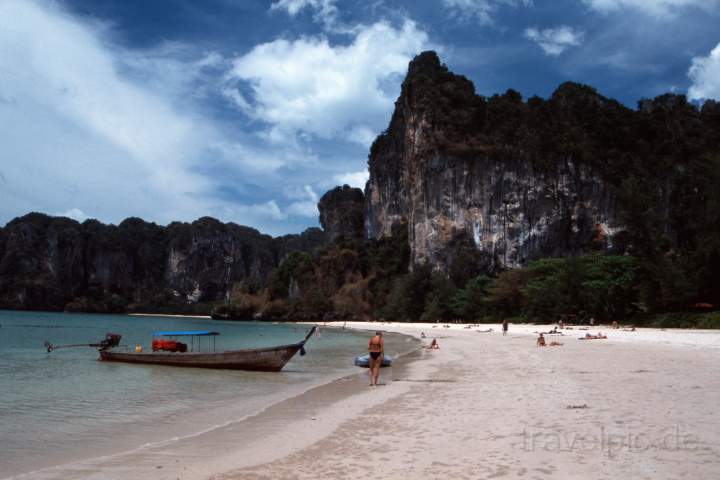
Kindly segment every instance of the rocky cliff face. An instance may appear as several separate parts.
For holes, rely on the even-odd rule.
[[[324,194],[319,205],[321,229],[313,228],[301,234],[272,238],[253,229],[208,218],[163,227],[131,217],[117,226],[30,214],[14,220],[0,230],[0,308],[71,309],[86,311],[121,311],[127,308],[169,307],[175,311],[200,302],[225,300],[234,287],[246,285],[250,291],[266,285],[269,274],[287,257],[297,257],[276,280],[275,290],[299,291],[298,274],[319,275],[315,290],[309,289],[301,309],[309,315],[326,309],[333,293],[338,311],[368,312],[369,305],[381,306],[396,278],[405,275],[408,263],[428,263],[435,269],[470,277],[508,267],[517,267],[541,256],[562,256],[595,251],[628,252],[644,260],[648,277],[660,279],[650,286],[651,297],[679,291],[678,300],[663,300],[664,305],[682,306],[698,290],[696,298],[716,299],[720,255],[718,184],[720,180],[720,103],[708,102],[698,109],[681,96],[668,94],[640,102],[639,110],[631,110],[583,85],[565,83],[547,100],[535,97],[525,100],[514,90],[487,98],[476,95],[472,82],[447,70],[433,52],[425,52],[412,60],[388,129],[373,142],[369,157],[369,179],[364,193],[344,185]],[[318,253],[330,240],[363,238],[394,237],[377,242],[340,242],[314,258],[289,254],[296,251]]]
[[[122,311],[137,304],[143,308],[168,307],[177,309],[200,302],[223,300],[228,297],[233,288],[243,283],[262,285],[269,274],[287,254],[295,250],[314,251],[325,242],[325,234],[318,229],[311,229],[300,235],[289,235],[275,239],[250,228],[230,223],[224,224],[212,218],[202,218],[190,224],[176,222],[164,227],[135,218],[127,219],[116,227],[89,220],[81,224],[71,219],[33,213],[13,220],[0,230],[0,308],[100,311]]]
[[[472,83],[464,77],[450,73],[433,52],[425,52],[412,61],[388,129],[373,144],[369,158],[370,179],[366,187],[366,232],[370,239],[388,235],[393,227],[407,221],[413,263],[429,263],[438,269],[447,269],[459,247],[474,247],[484,268],[490,271],[502,267],[517,267],[538,256],[555,255],[612,247],[613,238],[622,228],[617,215],[615,199],[599,171],[580,154],[556,141],[567,132],[567,142],[582,125],[573,118],[573,108],[577,103],[603,110],[624,110],[616,103],[603,98],[587,87],[571,84],[563,85],[550,100],[532,99],[526,104],[514,91],[488,99],[476,95]],[[553,124],[547,124],[545,116],[554,118]]]
[[[331,241],[341,237],[348,239],[364,239],[364,196],[362,190],[345,185],[336,187],[323,195],[318,204],[321,225]]]

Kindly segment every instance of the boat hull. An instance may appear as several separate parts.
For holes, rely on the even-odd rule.
[[[262,349],[251,349],[217,352],[187,352],[183,353],[159,352],[132,352],[113,350],[100,350],[100,357],[101,361],[187,367],[198,368],[223,369],[276,372],[281,370],[285,365],[303,346],[303,343]]]

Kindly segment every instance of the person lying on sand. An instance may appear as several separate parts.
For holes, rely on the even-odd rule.
[[[485,330],[475,330],[478,332],[483,333],[487,333],[495,331],[491,328],[489,328]]]
[[[533,333],[541,334],[546,335],[563,335],[563,332],[558,331],[556,326],[554,329],[544,332],[534,331]]]
[[[599,334],[595,335],[589,334],[591,333],[586,333],[585,336],[580,338],[582,340],[601,339],[607,339],[607,336],[603,335],[601,331]]]
[[[551,341],[549,344],[550,347],[557,346],[562,346],[563,344],[563,343],[555,341]]]
[[[545,339],[543,335],[543,333],[540,333],[536,343],[537,348],[538,347],[545,347],[546,345]]]

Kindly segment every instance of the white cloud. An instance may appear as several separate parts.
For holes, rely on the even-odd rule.
[[[193,45],[165,41],[158,45],[140,50],[128,50],[116,49],[112,52],[116,69],[128,80],[135,80],[142,85],[144,89],[150,90],[162,97],[182,99],[184,104],[193,99],[204,99],[222,85],[213,79],[230,66],[229,61],[216,51],[199,52]]]
[[[358,125],[350,130],[347,136],[348,140],[356,143],[365,147],[370,147],[377,136],[378,136],[379,130],[374,130],[367,126],[363,125]]]
[[[493,22],[493,14],[502,6],[518,7],[519,6],[532,6],[533,0],[442,0],[444,6],[451,14],[451,16],[464,20],[475,19],[482,24],[489,24]]]
[[[72,208],[64,212],[54,214],[57,216],[67,217],[75,220],[79,222],[83,222],[89,218],[83,211],[77,208]]]
[[[288,217],[280,210],[280,209],[275,200],[271,200],[267,202],[262,204],[251,205],[247,207],[249,211],[250,210],[260,214],[267,214],[272,218],[276,220],[282,220]]]
[[[365,185],[369,178],[369,174],[368,170],[365,170],[357,172],[352,172],[336,175],[334,178],[338,184],[342,185],[346,184],[352,187],[360,188],[364,190]]]
[[[238,178],[265,185],[278,184],[280,168],[307,168],[318,162],[315,153],[288,143],[275,148],[253,138],[251,143],[238,143],[238,132],[226,132],[201,109],[200,101],[224,85],[223,74],[232,63],[215,52],[200,52],[185,44],[165,43],[146,50],[130,50],[115,46],[109,31],[99,23],[71,16],[56,3],[27,0],[1,0],[0,18],[13,20],[0,28],[0,70],[2,77],[0,100],[0,169],[3,186],[0,190],[0,224],[30,211],[55,212],[81,220],[89,210],[102,221],[116,223],[131,215],[162,223],[209,215],[283,234],[293,223],[272,198],[273,191],[262,192],[256,203],[243,198],[218,197],[218,188]],[[284,229],[271,223],[283,220]]]
[[[559,26],[559,27],[540,30],[537,28],[529,28],[524,31],[524,36],[538,44],[547,55],[557,56],[571,46],[577,46],[581,44],[584,33],[576,30],[568,26]]]
[[[301,216],[306,217],[318,217],[319,213],[317,206],[317,202],[309,201],[302,202],[294,202],[290,204],[286,210],[288,214]]]
[[[311,186],[306,184],[301,187],[297,186],[285,187],[284,192],[285,196],[289,199],[296,200],[307,200],[315,202],[319,201],[318,200],[318,196]]]
[[[709,11],[720,6],[720,0],[584,0],[582,1],[593,9],[603,13],[607,13],[625,9],[631,9],[656,17],[667,17],[672,16],[680,11],[680,10],[693,7]]]
[[[288,215],[295,215],[303,217],[317,217],[319,214],[317,207],[317,203],[319,198],[317,194],[310,185],[305,185],[301,187],[287,187],[284,192],[286,197],[295,201],[290,203],[285,210]]]
[[[314,15],[314,19],[322,23],[327,27],[333,26],[337,20],[338,10],[335,4],[337,0],[278,0],[270,6],[271,11],[278,10],[285,10],[290,16],[295,16],[301,11],[307,8],[315,11]]]
[[[689,78],[693,81],[688,91],[689,99],[713,99],[720,100],[720,43],[710,53],[707,57],[694,57],[688,73]]]
[[[0,224],[31,211],[55,213],[83,220],[89,213],[100,221],[116,223],[132,215],[163,224],[175,220],[188,221],[206,215],[255,227],[275,235],[306,228],[317,215],[317,189],[328,187],[336,175],[363,167],[365,152],[357,145],[366,145],[386,126],[410,58],[428,46],[427,35],[410,21],[396,27],[385,22],[354,27],[342,45],[323,36],[278,40],[254,47],[245,55],[232,59],[185,44],[166,42],[138,50],[118,46],[110,29],[86,16],[77,17],[62,8],[62,3],[37,0],[0,0],[0,18],[4,19],[0,37]],[[249,118],[235,112],[237,124],[210,111],[215,101],[230,98]],[[339,182],[362,185],[353,179]],[[336,145],[342,145],[342,154],[336,154]],[[316,149],[323,148],[323,162]],[[297,192],[294,198],[284,187]]]
[[[268,137],[280,140],[294,139],[299,134],[307,134],[325,139],[338,138],[354,141],[366,141],[373,131],[380,131],[387,122],[399,89],[399,84],[388,90],[383,82],[389,78],[394,78],[405,73],[410,59],[429,45],[427,34],[410,21],[406,21],[399,29],[385,22],[355,28],[351,43],[347,45],[332,45],[326,37],[305,37],[295,40],[280,39],[256,46],[248,53],[236,59],[226,81],[248,87],[252,94],[242,95],[237,89],[233,95],[243,97],[236,105],[253,118],[268,123]],[[364,137],[358,137],[358,128],[365,129]]]
[[[0,30],[0,66],[3,95],[13,100],[0,104],[0,143],[3,147],[2,169],[9,181],[0,204],[0,217],[7,218],[31,210],[55,211],[89,206],[106,220],[117,221],[125,215],[145,215],[158,222],[200,213],[203,207],[190,197],[201,193],[209,186],[206,178],[192,173],[193,162],[202,155],[203,143],[198,142],[199,136],[211,135],[190,113],[178,111],[170,100],[120,75],[117,58],[123,55],[107,46],[102,39],[105,33],[100,25],[79,22],[51,2],[5,0],[0,3],[0,18],[9,19]]]
[[[246,218],[255,221],[269,218],[276,221],[286,220],[289,217],[282,210],[274,199],[263,203],[247,204],[237,203],[225,205],[222,210],[225,216],[231,218]]]

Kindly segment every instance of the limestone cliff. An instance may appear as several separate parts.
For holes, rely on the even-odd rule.
[[[538,256],[558,255],[611,246],[613,236],[621,229],[616,212],[616,201],[597,169],[570,150],[557,149],[557,140],[543,138],[548,128],[554,129],[553,136],[561,136],[567,123],[572,124],[573,105],[578,102],[588,103],[599,109],[623,109],[617,103],[605,99],[588,88],[572,84],[563,85],[548,102],[536,98],[526,103],[513,91],[488,100],[475,94],[473,84],[464,77],[450,73],[433,52],[424,52],[411,62],[388,129],[375,140],[369,156],[369,180],[366,187],[366,235],[375,239],[390,233],[393,227],[407,220],[413,263],[429,263],[438,269],[447,269],[458,246],[474,246],[484,267],[488,272],[501,267],[517,267]],[[551,109],[556,125],[541,125],[543,110]]]
[[[128,219],[116,226],[89,220],[82,223],[66,218],[33,213],[15,219],[0,230],[0,308],[57,310],[66,309],[84,311],[124,311],[128,308],[161,309],[180,311],[199,302],[226,300],[234,288],[241,284],[263,286],[269,273],[292,251],[314,251],[326,242],[324,233],[314,227],[299,235],[287,235],[275,239],[254,229],[205,217],[191,223],[174,222],[164,227],[135,218]]]

